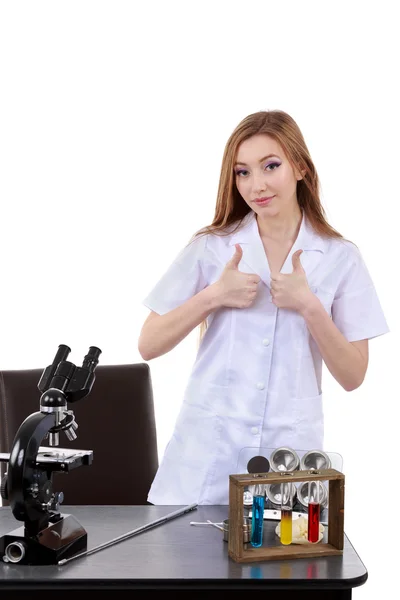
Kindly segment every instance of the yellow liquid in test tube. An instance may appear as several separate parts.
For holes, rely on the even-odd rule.
[[[281,544],[288,545],[292,543],[292,510],[286,510],[282,509],[281,512],[280,534]]]

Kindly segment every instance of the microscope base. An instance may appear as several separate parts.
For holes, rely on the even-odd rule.
[[[7,563],[17,563],[29,565],[52,565],[57,564],[59,560],[70,557],[87,549],[87,532],[72,515],[61,515],[61,519],[54,523],[51,523],[35,537],[28,537],[24,535],[24,527],[21,527],[1,537],[0,538],[0,559]]]

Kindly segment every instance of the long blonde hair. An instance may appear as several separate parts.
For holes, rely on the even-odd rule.
[[[237,190],[234,172],[234,166],[240,144],[254,135],[265,134],[274,139],[283,149],[292,167],[302,172],[304,178],[297,182],[297,188],[296,193],[299,206],[305,214],[316,233],[329,238],[344,238],[326,220],[325,212],[320,200],[320,185],[317,172],[300,129],[292,117],[284,111],[275,110],[257,112],[247,116],[239,123],[230,136],[226,144],[223,155],[214,217],[211,224],[199,230],[194,237],[206,234],[227,235],[240,229],[244,218],[251,210]],[[207,328],[207,321],[203,321],[200,325],[200,342],[204,335]],[[237,227],[231,227],[236,223]]]

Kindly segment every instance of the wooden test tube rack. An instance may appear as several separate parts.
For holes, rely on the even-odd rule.
[[[343,553],[344,537],[344,500],[345,476],[340,472],[334,469],[322,469],[317,471],[303,470],[288,472],[275,472],[251,474],[229,475],[229,529],[228,556],[238,563],[272,560],[327,556],[339,555]],[[329,481],[328,534],[328,542],[267,546],[255,548],[248,544],[246,548],[243,541],[243,498],[244,488],[250,486],[258,484],[300,483],[305,481]]]

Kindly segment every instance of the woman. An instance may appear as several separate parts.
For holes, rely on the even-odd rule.
[[[143,302],[152,311],[144,323],[139,340],[139,352],[144,360],[151,360],[171,350],[201,323],[203,335],[171,440],[168,444],[148,497],[152,504],[228,504],[229,475],[236,472],[239,453],[243,447],[272,448],[287,446],[298,450],[323,449],[323,418],[321,384],[322,360],[346,392],[361,386],[368,366],[368,340],[389,331],[373,283],[357,247],[345,239],[327,223],[319,197],[318,177],[299,127],[289,115],[281,111],[260,111],[243,119],[230,136],[224,151],[214,220],[211,225],[197,232]]]

